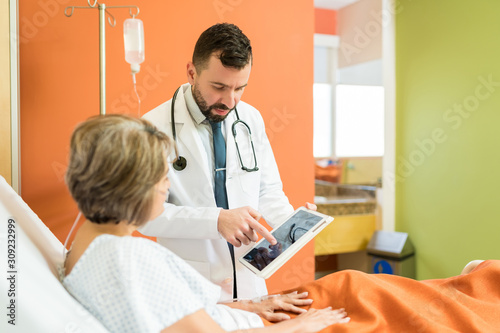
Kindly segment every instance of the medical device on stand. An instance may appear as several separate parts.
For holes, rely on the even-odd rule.
[[[133,21],[131,25],[135,30],[130,31],[138,31],[139,23],[140,22],[142,49],[142,61],[138,62],[140,59],[140,52],[130,58],[133,63],[126,61],[132,64],[133,68],[137,68],[137,72],[133,72],[134,87],[135,89],[135,75],[138,71],[139,65],[144,59],[144,48],[142,22],[135,18],[139,13],[139,8],[136,6],[107,6],[96,1],[88,0],[88,6],[72,6],[66,7],[64,13],[67,17],[71,17],[73,14],[75,9],[98,9],[99,13],[99,69],[100,85],[99,83],[100,91],[100,114],[103,115],[106,113],[106,70],[105,41],[105,21],[106,13],[108,16],[108,22],[111,27],[116,26],[116,20],[112,14],[107,10],[111,8],[129,8],[129,12],[132,19],[128,19]],[[129,51],[134,51],[131,47],[135,47],[139,44],[136,42],[129,47]],[[132,9],[135,9],[135,13],[132,13]],[[127,45],[126,47],[126,53],[127,51]]]
[[[140,117],[140,105],[141,101],[137,91],[135,74],[139,72],[140,68],[140,64],[144,61],[145,57],[144,40],[144,32],[143,23],[140,19],[136,19],[134,15],[131,19],[126,19],[124,22],[124,26],[123,31],[124,37],[125,61],[131,65],[131,71],[135,93],[138,101],[138,117]]]

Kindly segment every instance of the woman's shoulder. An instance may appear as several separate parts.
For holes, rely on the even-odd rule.
[[[131,258],[140,257],[145,259],[157,256],[172,256],[173,254],[164,247],[151,240],[142,237],[130,236],[117,236],[106,234],[97,237],[89,247],[93,251],[97,252],[100,254],[108,254],[119,257]]]
[[[98,236],[92,241],[84,252],[80,257],[67,277],[78,274],[81,270],[88,271],[89,268],[111,270],[127,270],[130,265],[134,266],[138,263],[145,264],[155,261],[160,257],[164,260],[174,255],[165,248],[151,240],[140,237],[128,236],[117,236],[108,234],[104,234]]]

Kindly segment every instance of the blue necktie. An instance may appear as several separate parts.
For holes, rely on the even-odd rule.
[[[217,206],[228,210],[228,204],[227,193],[225,184],[226,178],[226,144],[221,129],[221,122],[215,122],[209,121],[212,127],[215,163],[214,178],[214,193]],[[233,298],[237,299],[236,278],[234,248],[232,244],[228,243],[233,267]]]
[[[226,177],[226,145],[225,140],[222,134],[221,127],[221,122],[213,122],[209,121],[212,127],[213,137],[214,154],[215,160],[215,168],[214,181],[215,183],[214,192],[217,206],[224,209],[228,209],[228,205],[227,194],[225,185]]]

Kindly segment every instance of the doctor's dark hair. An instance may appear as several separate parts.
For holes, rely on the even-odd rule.
[[[153,207],[153,201],[156,190],[155,185],[166,175],[167,169],[166,159],[172,146],[170,139],[149,122],[145,120],[122,115],[113,114],[103,116],[93,117],[77,126],[71,137],[69,163],[65,178],[69,190],[83,215],[90,221],[96,223],[116,223],[123,221],[139,226],[150,220]]]
[[[214,25],[203,32],[200,36],[195,46],[193,54],[192,61],[198,73],[207,68],[210,57],[215,53],[219,58],[223,66],[233,68],[240,70],[244,68],[248,64],[253,62],[252,49],[250,41],[236,25],[227,23],[222,23]]]

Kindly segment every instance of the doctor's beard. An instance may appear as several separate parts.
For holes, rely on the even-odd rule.
[[[228,107],[222,103],[216,103],[212,105],[208,106],[207,102],[206,102],[198,88],[197,84],[193,84],[192,89],[193,97],[203,115],[210,121],[215,123],[224,121],[225,119],[230,113],[234,108],[231,111]],[[213,109],[230,110],[227,115],[221,116],[212,112]]]

